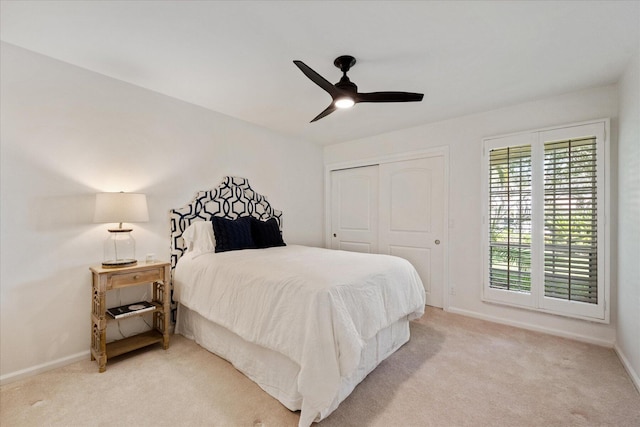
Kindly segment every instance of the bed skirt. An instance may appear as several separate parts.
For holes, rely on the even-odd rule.
[[[237,369],[257,384],[266,392],[292,411],[301,410],[303,398],[297,387],[297,377],[300,366],[282,354],[246,341],[231,331],[210,321],[179,303],[175,332],[193,340],[204,348],[230,362]],[[380,331],[365,344],[358,367],[350,377],[342,378],[340,391],[329,408],[321,414],[316,414],[315,421],[319,421],[329,415],[375,367],[409,340],[409,321],[405,318]]]

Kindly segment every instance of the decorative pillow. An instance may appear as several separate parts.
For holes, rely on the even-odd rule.
[[[284,242],[276,220],[274,217],[266,221],[262,221],[251,217],[251,233],[257,248],[265,248],[279,246],[287,246]]]
[[[189,252],[194,252],[198,253],[207,252],[214,252],[216,244],[212,224],[210,221],[197,221],[189,225],[182,235],[182,237],[186,244]]]
[[[212,221],[216,241],[215,248],[215,252],[220,252],[244,249],[252,249],[256,247],[251,234],[251,221],[250,217],[241,217],[235,220],[213,216]]]

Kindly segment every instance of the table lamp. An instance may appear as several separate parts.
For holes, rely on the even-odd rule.
[[[117,268],[134,265],[138,262],[135,257],[135,241],[131,235],[132,228],[123,228],[123,223],[144,222],[149,221],[147,203],[145,194],[118,192],[120,193],[97,193],[94,219],[95,223],[119,223],[118,228],[108,228],[109,236],[104,243],[104,256],[102,264],[103,268]]]

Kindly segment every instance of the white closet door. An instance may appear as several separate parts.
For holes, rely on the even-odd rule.
[[[379,220],[379,252],[402,257],[411,262],[422,279],[427,297],[427,305],[439,307],[443,307],[444,269],[444,194],[444,158],[440,156],[405,161],[385,163],[379,166],[380,215]]]
[[[378,165],[333,171],[331,171],[331,248],[358,252],[377,253],[378,249]]]

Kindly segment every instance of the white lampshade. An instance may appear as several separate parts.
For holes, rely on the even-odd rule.
[[[95,209],[94,222],[99,223],[122,223],[145,222],[149,221],[146,194],[118,192],[120,193],[97,193]]]

